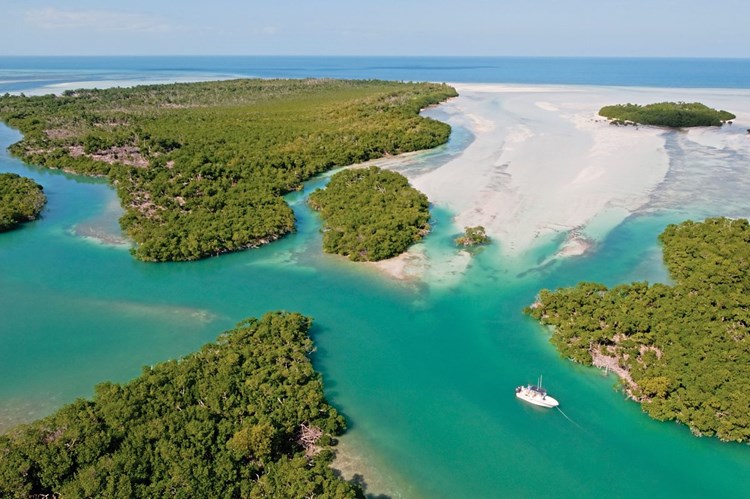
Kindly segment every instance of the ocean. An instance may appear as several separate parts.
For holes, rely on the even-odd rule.
[[[561,57],[554,58],[532,57],[322,57],[218,56],[168,57],[164,56],[146,57],[20,57],[0,56],[0,92],[18,92],[74,82],[120,81],[125,80],[156,81],[180,78],[250,77],[273,78],[294,78],[317,77],[479,83],[507,83],[709,88],[750,88],[750,59],[583,58]]]
[[[493,245],[473,257],[471,265],[449,284],[394,281],[371,269],[321,253],[320,220],[305,206],[305,196],[328,180],[325,176],[307,182],[304,191],[288,195],[298,220],[298,232],[262,248],[189,263],[146,264],[133,259],[120,239],[117,219],[121,213],[114,191],[103,181],[26,165],[8,155],[6,147],[21,138],[19,132],[0,125],[0,171],[27,175],[43,185],[49,200],[41,219],[0,237],[0,430],[46,414],[77,397],[92,395],[94,384],[105,380],[126,381],[138,375],[142,367],[191,352],[243,318],[278,309],[298,311],[314,317],[315,366],[323,375],[328,399],[348,417],[350,429],[342,441],[348,457],[357,461],[371,492],[401,497],[728,497],[750,495],[750,453],[747,446],[694,437],[685,426],[652,420],[615,388],[616,379],[559,357],[548,341],[548,332],[522,313],[540,289],[567,286],[586,279],[611,285],[636,280],[667,281],[656,237],[667,224],[722,208],[722,188],[703,200],[701,212],[663,208],[631,217],[613,230],[590,254],[528,269],[502,259]],[[463,82],[750,89],[750,60],[668,59],[305,57],[30,57],[0,57],[0,92],[37,94],[101,85],[201,80],[244,76],[366,78]],[[568,416],[519,403],[513,395],[515,385],[535,381],[540,373]],[[428,252],[451,251],[455,231],[449,210],[436,206],[432,231],[423,244]],[[425,169],[460,153],[472,141],[468,131],[457,127],[449,143],[421,156]],[[544,262],[551,249],[540,246],[529,259]],[[722,161],[719,152],[704,161]]]

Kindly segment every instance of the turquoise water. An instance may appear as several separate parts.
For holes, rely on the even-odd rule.
[[[386,481],[390,492],[406,497],[733,497],[750,495],[750,452],[747,447],[692,437],[686,427],[651,420],[613,388],[616,379],[559,358],[548,342],[548,333],[521,313],[540,289],[569,285],[584,279],[613,284],[635,280],[667,281],[655,238],[665,225],[691,214],[707,214],[719,204],[706,198],[677,212],[655,198],[653,210],[631,218],[612,232],[591,255],[531,268],[500,259],[494,245],[476,254],[468,270],[448,286],[392,281],[375,270],[322,254],[318,218],[304,206],[309,191],[325,183],[325,177],[308,183],[305,191],[288,196],[299,221],[297,233],[264,248],[191,263],[148,264],[135,261],[116,239],[117,198],[105,182],[26,166],[1,152],[0,169],[33,177],[44,186],[49,200],[41,220],[0,236],[0,428],[47,413],[78,396],[89,396],[95,383],[108,379],[124,381],[138,374],[141,367],[192,351],[244,317],[277,309],[296,310],[314,317],[315,367],[323,373],[328,397],[351,420],[348,441]],[[515,385],[536,380],[540,373],[568,416],[522,404],[512,395]],[[423,243],[428,254],[453,251],[451,214],[436,208],[434,230]],[[438,164],[465,147],[472,138],[459,129],[448,145],[423,155],[423,164]],[[0,149],[19,138],[18,132],[0,126]],[[670,182],[689,190],[690,169]],[[740,195],[730,205],[739,211],[744,205]],[[545,261],[545,247],[530,258]]]

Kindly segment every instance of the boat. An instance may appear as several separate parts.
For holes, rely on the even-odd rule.
[[[515,391],[516,397],[527,402],[541,407],[552,408],[559,406],[559,402],[554,398],[548,394],[546,390],[542,386],[542,377],[540,376],[538,385],[529,385],[517,387]]]

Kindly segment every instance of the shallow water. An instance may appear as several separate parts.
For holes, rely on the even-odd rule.
[[[135,261],[124,246],[92,237],[103,233],[117,236],[115,194],[104,182],[26,166],[0,152],[0,169],[33,177],[44,186],[49,200],[42,219],[0,237],[0,429],[47,413],[78,396],[89,396],[95,383],[105,380],[125,381],[137,375],[141,367],[190,352],[245,317],[277,309],[298,311],[314,317],[315,367],[323,373],[328,399],[348,416],[351,428],[345,439],[348,451],[364,456],[368,466],[376,469],[386,492],[403,497],[683,497],[748,495],[750,486],[737,478],[750,476],[750,452],[747,447],[692,437],[686,427],[651,420],[614,388],[615,379],[560,358],[547,341],[549,333],[521,313],[541,288],[554,288],[588,280],[614,284],[636,280],[667,281],[656,237],[666,225],[692,215],[720,214],[730,182],[732,213],[742,211],[749,191],[728,172],[708,190],[679,168],[655,193],[652,204],[614,230],[587,256],[549,262],[556,245],[540,246],[521,261],[502,260],[495,245],[475,253],[467,269],[446,277],[436,269],[425,282],[399,282],[337,257],[322,255],[318,219],[303,203],[307,193],[326,182],[325,177],[309,182],[304,192],[289,195],[299,222],[297,233],[264,248],[190,263],[150,264]],[[523,404],[512,395],[515,385],[535,381],[540,374],[568,417]],[[722,152],[690,143],[674,143],[669,157],[685,168],[723,168]],[[422,247],[432,257],[454,254],[451,214],[437,207],[432,231]],[[465,148],[472,138],[460,130],[444,148],[418,156],[419,168],[429,168]],[[0,126],[0,148],[20,138],[17,132]],[[685,161],[687,147],[702,148]]]

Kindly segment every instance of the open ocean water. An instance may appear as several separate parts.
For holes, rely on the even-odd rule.
[[[303,203],[308,193],[326,182],[325,177],[308,182],[305,191],[288,196],[298,218],[298,233],[263,248],[190,263],[146,264],[132,259],[125,244],[116,244],[119,209],[114,191],[104,182],[25,165],[8,155],[4,148],[21,138],[19,133],[0,126],[0,170],[28,175],[44,186],[49,201],[41,219],[0,237],[0,429],[46,414],[76,397],[91,395],[94,384],[104,380],[125,381],[139,374],[140,367],[191,352],[243,318],[277,309],[296,310],[314,317],[315,367],[323,373],[328,399],[350,419],[347,448],[365,458],[368,470],[394,497],[734,497],[750,495],[750,448],[692,436],[684,426],[652,420],[614,388],[615,379],[560,358],[548,341],[548,333],[521,312],[541,290],[593,279],[609,285],[636,280],[666,281],[656,238],[666,224],[722,210],[721,185],[698,205],[675,210],[655,203],[653,209],[618,226],[591,254],[527,271],[503,262],[492,245],[475,256],[469,269],[450,286],[393,282],[370,269],[322,254],[318,221]],[[629,86],[750,88],[750,60],[664,59],[301,57],[137,57],[24,58],[0,57],[0,92],[45,93],[73,88],[140,82],[185,81],[237,77],[333,77],[466,82],[543,83]],[[520,403],[513,395],[515,385],[536,380],[540,373],[570,419]],[[423,243],[427,251],[449,251],[456,231],[449,212],[436,208],[434,230]],[[471,140],[459,129],[447,145],[424,154],[425,169],[459,153]],[[669,189],[698,189],[701,185],[671,183]],[[735,196],[732,209],[742,209],[743,197]],[[549,256],[539,247],[538,261]],[[706,157],[706,165],[721,159]]]

